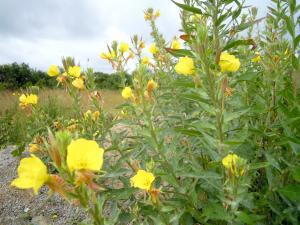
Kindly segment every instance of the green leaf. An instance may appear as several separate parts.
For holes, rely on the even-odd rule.
[[[292,57],[292,64],[295,70],[297,70],[299,66],[299,62],[300,56],[299,58],[295,57],[297,56],[293,54]]]
[[[25,144],[21,144],[20,146],[17,146],[17,148],[11,152],[11,155],[15,157],[20,156],[25,150]]]
[[[293,184],[285,186],[284,187],[277,190],[280,194],[284,196],[290,200],[298,203],[299,205],[300,203],[300,185],[298,184],[291,185]]]
[[[295,28],[292,21],[290,17],[286,16],[284,18],[285,20],[287,29],[291,36],[294,37],[295,35]]]
[[[240,117],[244,114],[248,112],[251,109],[249,108],[247,109],[246,109],[236,112],[231,113],[227,112],[224,113],[224,122],[226,123],[232,120],[236,119]]]
[[[234,47],[242,45],[249,45],[256,46],[256,44],[253,39],[248,39],[246,40],[237,40],[228,42],[226,45],[223,49],[223,51],[225,51]]]
[[[256,163],[252,163],[250,166],[249,170],[257,170],[262,168],[266,168],[266,167],[270,166],[270,162],[260,162]]]
[[[174,86],[178,87],[189,88],[193,88],[195,87],[195,83],[192,81],[194,80],[188,79],[187,80],[185,76],[184,79],[179,78],[174,81],[173,84]],[[170,96],[171,97],[174,95]]]
[[[297,167],[292,170],[292,175],[295,181],[300,182],[300,167]]]
[[[180,97],[187,100],[191,101],[200,102],[208,103],[208,99],[206,99],[200,96],[199,94],[195,93],[185,93],[180,96]]]
[[[237,78],[239,82],[240,81],[250,81],[255,79],[258,75],[256,72],[247,72],[243,74]]]
[[[184,10],[198,14],[203,14],[201,10],[198,8],[193,7],[185,4],[178,3],[172,0],[172,2],[182,9]]]
[[[243,223],[243,224],[247,224],[251,225],[258,224],[257,222],[260,220],[264,219],[266,217],[262,215],[253,214],[249,214],[245,212],[241,211],[240,211],[238,212],[237,213],[237,219]]]
[[[230,215],[229,214],[223,206],[219,204],[213,203],[211,203],[207,205],[203,208],[203,214],[206,218],[208,220],[214,220],[230,221],[231,219]]]
[[[259,22],[263,20],[265,18],[261,18],[259,19],[258,19],[254,21],[249,22],[240,24],[237,26],[233,27],[233,29],[231,30],[226,30],[225,33],[226,34],[230,33],[232,30],[238,32],[240,32],[246,29],[254,24]]]
[[[294,44],[295,48],[297,48],[299,44],[300,40],[300,33],[294,40]]]
[[[190,50],[184,49],[177,49],[165,48],[166,51],[175,57],[183,57],[188,56],[194,58],[194,56]]]

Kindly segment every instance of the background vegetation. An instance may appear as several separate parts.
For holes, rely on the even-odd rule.
[[[0,90],[4,90],[9,89],[13,90],[21,88],[26,88],[34,85],[35,86],[52,88],[56,88],[56,84],[55,80],[50,78],[47,73],[42,71],[30,68],[29,65],[24,63],[20,64],[16,63],[6,64],[0,65]],[[102,89],[119,89],[121,84],[120,76],[114,73],[113,74],[109,74],[101,72],[95,72],[95,83],[97,88]],[[126,72],[127,82],[131,83],[130,75]]]
[[[14,117],[6,125],[11,127],[20,126],[11,130],[10,138],[17,134],[14,129],[23,130],[15,139],[22,137],[18,144],[20,148],[12,153],[19,156],[29,142],[38,149],[31,150],[41,159],[39,164],[49,168],[50,178],[43,172],[42,176],[48,178],[42,183],[72,202],[78,202],[92,218],[87,224],[101,225],[120,224],[173,224],[246,225],[285,224],[298,225],[300,220],[300,57],[300,34],[298,28],[300,24],[300,5],[294,0],[271,0],[266,18],[257,18],[257,9],[243,5],[244,1],[230,0],[183,0],[184,4],[174,2],[181,10],[182,30],[181,40],[169,47],[168,43],[160,33],[155,23],[161,13],[150,8],[144,12],[144,19],[150,24],[153,41],[150,51],[152,55],[151,59],[142,55],[146,44],[137,36],[133,36],[131,44],[113,41],[107,52],[100,55],[111,64],[120,77],[124,102],[119,106],[114,116],[103,108],[103,98],[97,90],[97,77],[90,68],[84,71],[71,59],[63,60],[64,70],[60,71],[52,65],[51,79],[60,81],[66,91],[62,96],[70,98],[70,114],[65,115],[56,101],[49,101],[45,108],[43,98],[38,102],[27,102],[21,112],[25,117],[21,121]],[[36,186],[36,176],[27,175],[30,170],[40,172],[29,166],[24,168],[21,161],[20,177],[32,179],[33,186],[14,185],[20,188],[31,188]],[[137,59],[137,67],[133,73],[132,85],[127,81],[125,72],[128,60]],[[69,147],[80,138],[91,142],[96,148],[80,144],[72,154]],[[105,148],[103,157],[89,157],[99,150],[99,146]],[[78,166],[74,172],[69,165],[70,161]],[[28,93],[38,94],[37,88],[31,88]],[[89,98],[83,102],[85,94],[87,90]],[[101,166],[94,169],[93,165],[100,162]],[[142,170],[145,175],[137,176]]]

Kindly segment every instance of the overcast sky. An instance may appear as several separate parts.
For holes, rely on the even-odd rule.
[[[147,7],[152,7],[161,11],[161,16],[158,20],[158,25],[160,30],[168,41],[178,34],[180,23],[178,14],[179,10],[170,0],[0,0],[0,64],[16,62],[20,63],[24,62],[37,69],[46,70],[50,64],[61,64],[61,56],[73,56],[84,67],[89,66],[93,67],[96,71],[111,72],[111,66],[99,57],[100,52],[106,51],[106,43],[110,43],[112,40],[125,41],[129,42],[132,35],[137,34],[142,35],[147,44],[151,42],[150,31],[148,24],[143,20],[143,12]],[[247,5],[252,5],[258,7],[261,15],[265,15],[268,0],[246,0]]]

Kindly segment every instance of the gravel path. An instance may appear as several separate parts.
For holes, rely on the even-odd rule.
[[[39,196],[34,196],[30,191],[20,190],[10,186],[10,182],[17,176],[17,169],[20,158],[11,156],[12,146],[0,151],[0,225],[29,225],[27,224],[36,225],[67,225],[78,224],[83,220],[84,216],[83,211],[76,207],[71,205],[67,202],[56,195],[48,197],[47,192],[48,192],[47,188],[41,188]]]

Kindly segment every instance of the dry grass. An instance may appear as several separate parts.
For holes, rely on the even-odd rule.
[[[56,104],[63,109],[61,110],[67,111],[71,109],[72,105],[72,101],[70,96],[64,90],[52,89],[43,89],[45,90],[40,90],[38,95],[39,97],[39,104],[44,105],[49,105],[49,101],[55,101],[55,105]],[[4,112],[8,110],[18,109],[18,103],[19,103],[18,99],[21,94],[21,92],[4,91],[0,91],[0,115],[3,115]],[[120,91],[108,90],[101,90],[100,92],[103,98],[104,102],[103,106],[105,110],[113,112],[115,107],[122,103],[123,101],[120,94]],[[92,105],[89,99],[88,92],[83,92],[82,103],[83,108],[80,110],[84,111],[88,109],[91,109]]]

